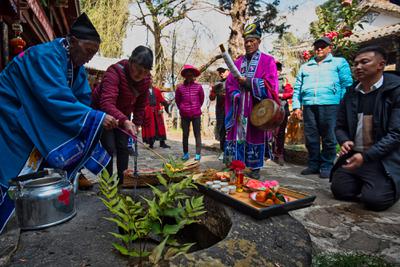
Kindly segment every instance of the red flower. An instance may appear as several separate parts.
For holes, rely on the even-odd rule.
[[[243,162],[239,160],[233,160],[230,165],[230,169],[237,171],[235,170],[241,170],[245,169],[246,166],[245,166],[244,162]]]
[[[62,194],[58,196],[58,201],[64,203],[66,206],[69,205],[70,199],[70,191],[66,189],[62,189]]]
[[[331,40],[332,40],[338,36],[339,34],[338,32],[334,31],[326,33],[323,35],[327,37]]]
[[[305,52],[304,50],[302,55],[304,60],[307,61],[312,57],[311,53],[310,52],[306,50]]]

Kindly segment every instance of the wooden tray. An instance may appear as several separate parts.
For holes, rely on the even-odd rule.
[[[133,177],[133,170],[129,169],[124,171],[124,177],[122,187],[125,188],[134,188],[136,182],[136,187],[146,187],[150,184],[151,185],[158,185],[159,183],[157,177],[157,173],[161,173],[166,178],[168,177],[163,173],[163,169],[159,169],[150,170],[148,169],[143,171],[139,170],[138,177]],[[199,170],[200,165],[199,161],[188,161],[184,163],[184,168],[180,171],[185,172],[195,172]]]
[[[266,207],[258,204],[249,198],[249,192],[236,192],[233,194],[226,194],[216,190],[212,189],[201,183],[197,183],[199,190],[204,193],[209,195],[215,199],[224,203],[232,207],[257,219],[263,219],[272,216],[281,214],[285,214],[289,211],[303,208],[312,205],[313,201],[315,200],[316,196],[310,195],[292,190],[287,188],[281,187],[278,191],[287,197],[290,201],[283,204],[277,204]]]

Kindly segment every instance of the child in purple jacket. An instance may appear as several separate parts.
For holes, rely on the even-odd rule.
[[[192,123],[196,144],[196,151],[195,160],[199,161],[201,157],[201,111],[201,107],[204,101],[204,92],[202,86],[194,80],[200,75],[200,71],[190,65],[184,65],[181,74],[185,79],[183,84],[178,85],[175,95],[175,100],[180,113],[183,136],[183,155],[182,160],[189,160],[188,143],[190,123],[191,121]]]

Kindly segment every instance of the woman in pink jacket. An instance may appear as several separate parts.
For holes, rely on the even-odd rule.
[[[188,143],[190,123],[192,123],[196,144],[196,151],[195,160],[199,161],[201,157],[201,107],[204,101],[204,92],[202,86],[194,80],[200,75],[200,71],[190,65],[184,65],[181,74],[185,79],[183,84],[178,85],[175,95],[175,100],[180,113],[183,136],[183,155],[182,160],[188,160],[190,156],[188,150]]]

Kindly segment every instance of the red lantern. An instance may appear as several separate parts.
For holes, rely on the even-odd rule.
[[[10,40],[10,45],[12,49],[12,54],[16,55],[17,54],[21,53],[24,49],[26,45],[26,42],[19,36],[15,37]]]

